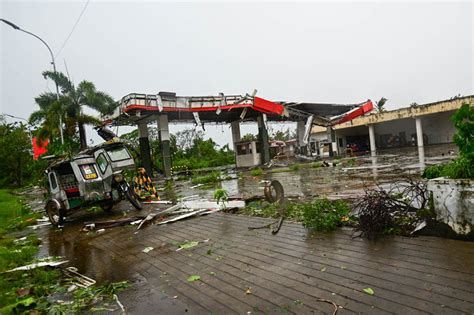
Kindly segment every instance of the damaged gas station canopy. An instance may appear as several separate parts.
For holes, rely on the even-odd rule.
[[[203,123],[231,123],[237,121],[254,121],[261,115],[265,113],[268,121],[300,121],[312,116],[315,124],[326,126],[337,124],[353,119],[372,110],[374,106],[370,100],[357,104],[340,104],[270,101],[256,96],[256,89],[252,94],[240,95],[225,95],[221,93],[217,96],[179,96],[171,92],[160,92],[156,94],[142,94],[132,93],[125,96],[120,100],[119,105],[113,115],[107,118],[105,122],[120,125],[136,124],[159,114],[167,114],[169,122],[194,123],[199,125]]]

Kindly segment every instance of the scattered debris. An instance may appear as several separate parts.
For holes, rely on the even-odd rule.
[[[143,204],[172,204],[173,202],[169,200],[150,200],[146,201],[142,201]]]
[[[52,224],[49,222],[42,222],[36,225],[28,226],[28,228],[30,228],[34,230],[35,230],[40,227],[46,226],[50,226]]]
[[[110,220],[97,222],[85,222],[83,227],[82,230],[85,231],[91,231],[97,229],[102,229],[126,225],[130,224],[130,223],[138,220],[142,220],[144,218],[141,216],[133,216],[135,217],[122,218],[114,220]]]
[[[18,267],[15,268],[4,272],[5,273],[13,272],[15,271],[28,270],[35,269],[35,268],[48,266],[49,267],[56,267],[60,265],[68,262],[68,260],[65,260],[61,261],[41,261],[27,265]],[[48,259],[55,258],[53,257],[49,257]]]
[[[192,275],[188,277],[187,280],[188,282],[192,282],[200,280],[202,278],[198,275]]]
[[[364,195],[355,202],[354,209],[354,215],[358,217],[357,231],[370,240],[374,240],[383,233],[409,235],[413,232],[422,228],[422,222],[426,219],[419,215],[429,216],[428,204],[429,198],[426,184],[417,179],[407,177],[392,184],[389,189],[385,189],[380,186],[374,189],[366,189]]]
[[[282,185],[278,180],[274,180],[269,183],[267,182],[264,188],[265,199],[269,202],[271,203],[275,203],[276,202],[281,203],[284,197],[284,190]]]
[[[372,288],[368,287],[368,288],[363,289],[364,292],[370,295],[374,295],[375,292],[374,291]]]
[[[272,234],[278,233],[282,225],[285,218],[284,193],[283,187],[278,180],[274,180],[266,184],[264,190],[265,198],[268,202],[273,203],[277,203],[279,207],[278,210],[280,217],[275,221],[270,223],[263,226],[255,227],[248,227],[249,230],[252,230],[272,227]]]
[[[340,306],[339,306],[334,302],[330,300],[320,298],[316,299],[321,302],[323,302],[331,304],[334,306],[334,310],[332,315],[336,315],[338,311],[339,308],[343,308]]]
[[[179,251],[183,249],[188,249],[196,246],[200,243],[197,241],[193,241],[179,245],[179,248],[175,251]]]
[[[214,201],[200,200],[197,200],[193,201],[184,201],[182,202],[183,206],[187,208],[188,209],[219,209],[222,207],[221,206],[218,202]],[[228,200],[225,202],[226,208],[244,208],[245,206],[245,201],[241,200]]]
[[[251,288],[249,287],[248,287],[245,292],[245,294],[252,294]]]
[[[151,247],[147,247],[143,249],[142,252],[147,253],[153,250],[155,248]]]
[[[72,266],[64,269],[63,268],[63,273],[74,281],[74,285],[80,287],[85,288],[95,284],[96,282],[95,280],[84,275],[80,273],[79,273],[77,268]]]
[[[113,297],[115,300],[117,304],[120,308],[123,313],[125,313],[125,309],[123,305],[119,300],[116,294],[114,292]]]
[[[199,210],[198,210],[181,215],[164,221],[158,223],[158,225],[160,225],[175,222],[179,220],[180,220],[194,216],[201,213],[207,212],[209,210],[203,209]]]
[[[14,240],[15,243],[17,243],[25,241],[27,239],[26,235],[25,237],[22,237]]]
[[[142,227],[145,222],[149,222],[155,218],[156,216],[161,215],[167,214],[180,209],[182,208],[182,204],[181,203],[177,203],[179,204],[170,207],[166,209],[155,213],[151,213],[141,221],[137,229],[138,230]]]

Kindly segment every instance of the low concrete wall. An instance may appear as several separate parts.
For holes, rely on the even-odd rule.
[[[249,167],[256,166],[261,164],[261,157],[259,153],[254,154],[236,155],[236,167]]]
[[[474,180],[462,179],[455,180],[444,178],[437,178],[428,181],[428,190],[433,194],[434,208],[438,220],[447,224],[457,233],[461,235],[466,235],[474,231]]]

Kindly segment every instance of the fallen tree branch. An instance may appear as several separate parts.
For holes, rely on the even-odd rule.
[[[323,302],[328,303],[333,305],[334,307],[333,315],[336,315],[338,311],[339,307],[336,303],[330,300],[320,298],[316,299],[321,302]]]

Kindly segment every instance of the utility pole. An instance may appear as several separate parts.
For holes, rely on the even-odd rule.
[[[51,56],[51,62],[53,66],[53,70],[55,74],[57,73],[56,68],[55,60],[52,51],[49,46],[43,39],[36,35],[30,32],[20,28],[20,27],[13,23],[9,21],[4,19],[0,19],[0,21],[10,26],[14,29],[20,31],[21,31],[34,37],[40,40],[47,48]],[[62,120],[61,113],[59,115],[59,127],[61,140],[61,144],[64,144],[64,140],[62,124]],[[56,97],[58,102],[59,102],[59,89],[57,84],[55,80],[56,93]]]

